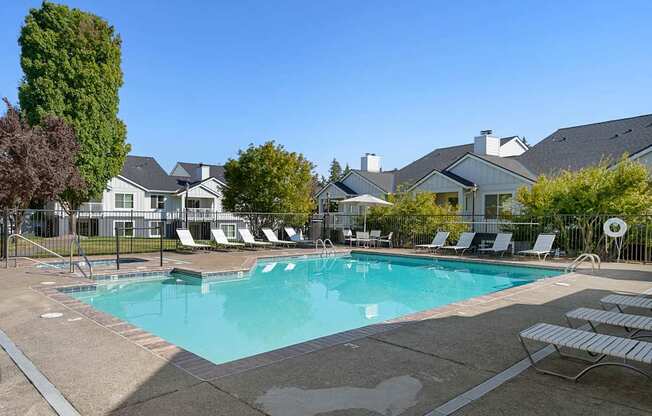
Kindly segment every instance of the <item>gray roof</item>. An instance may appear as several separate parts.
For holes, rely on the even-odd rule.
[[[333,185],[337,187],[345,193],[345,194],[350,195],[357,195],[357,193],[342,182],[336,181],[337,182],[333,182]]]
[[[177,190],[180,186],[176,178],[168,175],[153,157],[149,157],[135,156],[127,155],[120,175],[131,181],[149,190],[172,191]]]
[[[220,165],[216,165],[204,164],[210,167],[210,176],[215,178],[224,183],[226,183],[224,172],[224,166]],[[198,176],[196,172],[200,164],[198,163],[178,162],[188,173],[193,180],[199,180]]]
[[[527,179],[534,181],[536,180],[537,176],[527,168],[519,161],[517,157],[504,157],[485,155],[479,155],[474,153],[473,155],[486,161],[492,164],[512,172]]]
[[[553,174],[563,169],[576,170],[587,166],[596,164],[605,159],[615,162],[625,153],[632,155],[652,145],[652,114],[559,129],[521,155],[517,157],[518,161],[535,174]]]
[[[354,169],[351,170],[357,173],[363,177],[377,186],[385,192],[390,193],[395,190],[395,172],[371,172]]]
[[[461,145],[436,149],[426,155],[398,170],[396,174],[396,183],[401,184],[412,185],[425,176],[434,170],[442,172],[451,164],[465,154],[473,151],[474,144],[465,144]]]

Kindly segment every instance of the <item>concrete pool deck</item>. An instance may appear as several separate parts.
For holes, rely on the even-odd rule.
[[[632,264],[604,264],[602,269],[593,274],[583,270],[517,293],[453,304],[434,316],[344,344],[335,345],[229,376],[202,381],[142,347],[56,302],[31,288],[46,280],[63,284],[80,284],[88,281],[62,273],[29,267],[0,269],[0,327],[35,365],[64,395],[81,414],[156,414],[266,415],[279,416],[324,414],[339,415],[423,415],[497,374],[525,357],[516,337],[518,331],[537,322],[564,323],[563,313],[578,306],[599,307],[599,298],[613,291],[640,293],[652,287],[652,266]],[[530,369],[455,413],[473,415],[496,414],[514,415],[531,414],[649,414],[652,410],[651,383],[636,374],[606,367],[590,374],[578,384],[540,375]],[[313,251],[296,249],[252,252],[182,254],[164,253],[172,266],[202,271],[234,270],[251,267],[257,257],[311,253]],[[0,405],[11,404],[3,409],[27,409],[44,403],[34,388],[24,382],[8,396],[5,360],[1,361],[3,374],[0,392]],[[543,365],[573,370],[575,363],[548,357]],[[47,312],[63,312],[63,318],[43,320],[40,315]],[[130,257],[152,258],[150,265],[156,262],[155,256],[135,255]],[[521,264],[535,265],[539,262],[517,260]],[[143,267],[143,263],[134,263],[126,266]],[[545,262],[563,267],[565,263]],[[394,248],[391,253],[407,253]],[[14,372],[14,380],[22,374]]]

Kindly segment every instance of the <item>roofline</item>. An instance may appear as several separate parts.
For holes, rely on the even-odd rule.
[[[466,189],[471,189],[476,185],[472,186],[465,185],[450,177],[444,174],[440,171],[436,169],[434,169],[431,171],[416,182],[406,190],[406,192],[410,192],[414,188],[422,183],[426,180],[433,176],[436,173],[454,183]]]
[[[120,174],[116,176],[116,177],[137,187],[148,192],[150,192],[150,189],[124,176]]]
[[[325,184],[313,197],[317,198],[331,185],[333,185],[342,191],[345,195],[349,196],[350,195],[360,195],[358,194],[351,194],[347,192],[346,193],[343,189],[336,185],[336,182],[339,182],[339,180],[335,181],[331,181]]]
[[[360,174],[357,170],[351,169],[347,174],[342,177],[339,181],[342,181],[353,173],[355,173],[361,178],[370,184],[374,186],[382,192],[385,193],[390,193],[393,191],[387,191],[383,189],[375,183],[367,178]],[[383,172],[378,172],[381,173]]]
[[[629,120],[643,117],[647,117],[652,116],[652,113],[648,114],[642,114],[637,116],[627,117],[609,120],[605,121],[597,122],[582,124],[574,126],[570,126],[566,127],[558,128],[555,132],[566,129],[581,127],[589,126],[593,125],[609,123],[619,121]]]
[[[628,159],[632,160],[636,160],[652,151],[652,144],[646,146],[639,150],[631,154],[628,158]]]
[[[206,182],[213,180],[217,181],[220,184],[226,186],[226,184],[224,184],[216,178],[212,176],[210,177],[195,183],[187,188],[190,190],[202,185]],[[176,191],[173,191],[178,195],[179,195],[186,191],[186,187],[182,187]],[[213,191],[209,189],[208,189],[209,191],[217,196],[219,196]]]
[[[488,160],[482,158],[482,157],[472,153],[466,153],[451,164],[444,170],[449,170],[453,168],[466,158],[468,157],[472,157],[491,166],[492,166],[512,175],[525,180],[531,183],[535,183],[536,180],[531,179],[511,170],[498,165]]]

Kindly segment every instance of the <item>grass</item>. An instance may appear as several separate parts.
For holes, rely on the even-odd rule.
[[[120,254],[141,253],[158,252],[160,248],[160,238],[133,237],[120,237]],[[83,237],[81,240],[81,246],[86,255],[116,254],[116,241],[115,237]],[[65,257],[70,255],[70,239],[65,237],[46,238],[42,237],[26,236],[29,239],[39,244],[60,255]],[[13,256],[17,245],[18,256],[41,257],[52,257],[49,253],[21,239],[17,239],[15,244],[13,240],[9,243],[9,255]],[[163,241],[163,250],[167,251],[177,249],[177,239],[164,238]],[[74,247],[74,253],[76,254],[76,247]]]

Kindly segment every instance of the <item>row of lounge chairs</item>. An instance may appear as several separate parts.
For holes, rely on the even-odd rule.
[[[416,251],[421,249],[434,252],[438,250],[451,250],[458,254],[462,254],[471,249],[476,233],[472,232],[465,232],[461,234],[456,244],[452,245],[446,245],[450,233],[443,231],[437,232],[430,244],[420,244],[415,246]],[[535,255],[540,259],[545,260],[552,251],[555,235],[553,234],[539,234],[532,249],[519,251],[518,254],[525,255]],[[481,248],[476,249],[480,253],[485,253],[501,254],[507,253],[512,242],[512,233],[498,233],[491,247]]]
[[[642,338],[652,338],[651,334],[641,335],[643,331],[652,331],[652,317],[633,314],[624,313],[625,308],[634,308],[652,310],[652,298],[643,295],[635,296],[612,294],[601,298],[602,310],[582,307],[565,313],[568,327],[544,323],[538,323],[520,332],[519,339],[533,368],[541,373],[556,376],[576,382],[593,369],[606,366],[618,366],[632,370],[652,379],[652,373],[632,364],[637,363],[649,367],[652,363],[652,342],[641,341]],[[536,362],[526,344],[526,340],[553,345],[557,353],[564,358],[578,359],[588,364],[577,374],[568,374],[541,368]],[[599,333],[597,329],[598,325],[606,325],[622,329],[625,336],[617,336]],[[560,351],[562,348],[587,354],[583,356]],[[584,322],[589,326],[582,328],[574,327],[572,322]],[[618,360],[605,361],[607,356]]]
[[[211,229],[211,239],[217,247],[228,248],[247,248],[293,247],[297,245],[297,241],[285,240],[279,240],[275,232],[267,227],[262,229],[267,241],[256,240],[247,228],[237,229],[243,242],[235,242],[229,241],[222,229]],[[180,245],[184,248],[188,248],[192,250],[197,249],[210,249],[216,247],[210,244],[196,243],[188,229],[177,229],[176,231],[180,241]]]

